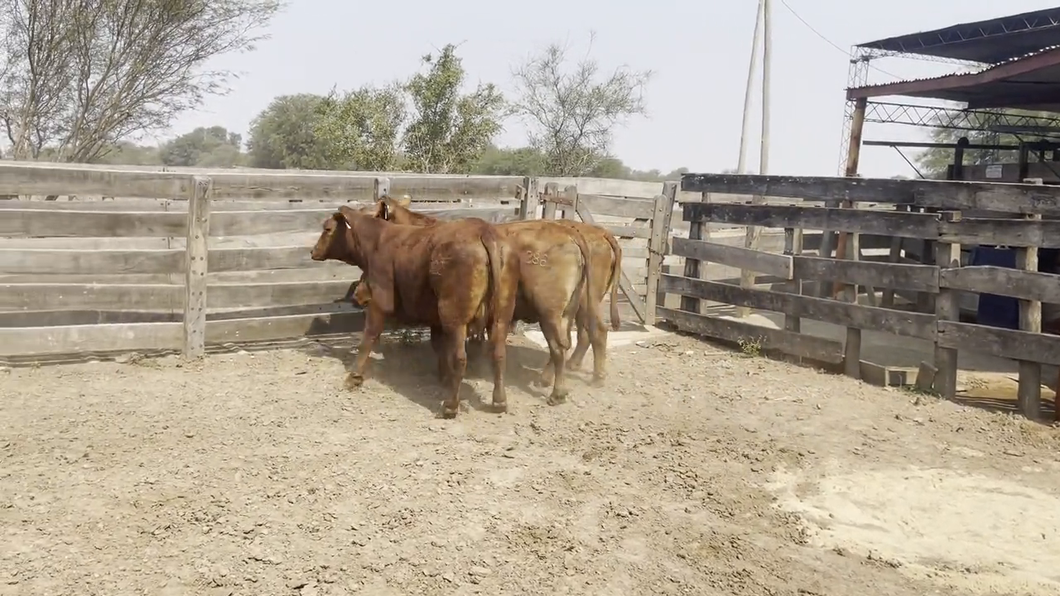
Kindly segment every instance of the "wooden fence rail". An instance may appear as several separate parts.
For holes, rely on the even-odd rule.
[[[92,357],[130,351],[180,351],[190,358],[202,355],[209,345],[264,343],[360,330],[363,315],[347,300],[351,285],[360,271],[341,263],[311,261],[309,254],[323,221],[341,204],[354,200],[371,200],[383,192],[451,197],[513,197],[520,177],[378,177],[299,174],[218,174],[207,177],[181,173],[124,171],[0,163],[0,194],[77,196],[69,201],[0,200],[0,359],[14,364],[68,359],[75,354]],[[416,208],[441,219],[474,216],[497,222],[518,218],[519,206],[494,205]],[[82,199],[87,195],[118,196],[115,200]]]
[[[682,179],[682,190],[693,192],[740,192],[816,200],[842,198],[903,205],[894,211],[790,205],[684,203],[683,216],[695,230],[722,223],[785,229],[786,246],[783,254],[725,245],[698,238],[672,238],[672,252],[686,259],[685,275],[662,275],[659,291],[682,296],[681,308],[659,308],[658,316],[683,330],[733,342],[750,343],[797,358],[838,365],[847,374],[860,378],[870,363],[862,362],[861,331],[879,331],[933,343],[934,355],[921,366],[920,386],[931,387],[946,398],[955,396],[957,385],[957,353],[968,350],[1019,362],[1018,408],[1028,417],[1038,418],[1041,399],[1041,364],[1060,365],[1060,337],[1042,333],[1041,303],[1060,304],[1060,276],[1054,271],[1038,271],[1037,249],[1060,247],[1060,221],[1040,218],[1060,214],[1060,188],[1039,185],[689,174]],[[886,262],[859,260],[856,248],[845,260],[802,254],[802,229],[847,231],[855,244],[861,234],[914,238],[929,242],[933,250],[929,263],[906,263],[894,249]],[[960,321],[958,295],[966,292],[1014,297],[1020,300],[1020,329],[1007,329]],[[747,287],[700,278],[699,268],[708,261],[768,275],[789,282],[770,289]],[[961,265],[962,244],[1011,246],[1017,250],[1017,268]],[[919,293],[929,298],[917,304],[876,303],[874,296],[859,300],[858,286],[887,291],[901,290]],[[772,328],[746,322],[727,314],[732,306],[783,313],[784,328]],[[845,341],[801,333],[801,319],[819,320],[846,328]],[[802,282],[836,280],[852,290],[839,297],[813,297],[802,292]],[[963,218],[960,208],[989,209],[1011,217]],[[939,210],[934,213],[918,212],[927,208]]]
[[[360,331],[363,315],[350,303],[349,293],[361,272],[343,263],[312,261],[309,253],[323,222],[342,203],[371,201],[385,194],[412,196],[415,210],[443,219],[478,217],[497,223],[536,215],[548,179],[502,176],[375,175],[301,172],[223,171],[158,171],[0,162],[0,218],[0,361],[17,364],[104,357],[119,352],[179,351],[194,359],[212,346],[283,343],[305,337]],[[580,194],[572,186],[569,205],[590,222],[594,211],[627,248],[623,290],[639,300],[637,314],[643,318],[655,310],[651,303],[678,186],[589,179],[593,193]],[[540,204],[554,213],[557,202]],[[446,201],[462,200],[460,205],[439,205]],[[482,199],[473,205],[464,199]]]

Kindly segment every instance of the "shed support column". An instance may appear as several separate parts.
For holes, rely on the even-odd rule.
[[[847,151],[846,168],[843,176],[855,177],[858,173],[860,155],[867,103],[867,98],[857,98],[851,122],[851,133]],[[819,253],[820,257],[831,258],[833,249],[836,249],[836,259],[842,259],[845,255],[845,232],[839,234],[839,240],[836,244],[835,232],[830,230],[823,230]],[[836,293],[832,291],[835,280],[821,280],[818,295],[822,297],[830,297]],[[853,206],[849,201],[837,200],[826,201],[826,207],[832,208]]]

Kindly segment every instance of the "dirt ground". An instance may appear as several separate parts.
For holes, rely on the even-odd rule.
[[[592,389],[579,373],[568,404],[546,407],[542,390],[526,387],[527,366],[542,366],[546,353],[513,337],[508,415],[485,412],[476,395],[489,399],[490,382],[476,377],[467,384],[468,409],[452,422],[437,418],[439,396],[430,348],[394,338],[387,341],[366,385],[354,393],[343,390],[344,363],[327,348],[219,355],[186,366],[175,358],[0,371],[0,594],[314,595],[333,594],[571,594],[881,595],[1056,594],[1060,579],[1060,431],[1030,422],[733,352],[692,338],[666,335],[649,343],[612,348],[608,386]]]

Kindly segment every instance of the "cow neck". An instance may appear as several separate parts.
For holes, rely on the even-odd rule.
[[[363,269],[367,267],[368,256],[375,253],[378,247],[384,221],[373,217],[353,217],[349,232],[353,236],[350,249],[352,260],[356,261],[358,266]]]

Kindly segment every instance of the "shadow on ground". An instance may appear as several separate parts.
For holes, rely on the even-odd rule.
[[[375,348],[366,375],[366,383],[377,382],[389,388],[412,402],[436,413],[440,413],[444,390],[438,376],[437,360],[426,333],[408,330],[385,333]],[[509,340],[506,351],[505,384],[511,400],[511,389],[518,389],[544,402],[552,388],[534,385],[548,359],[548,352],[513,334]],[[481,354],[477,354],[474,348],[468,348],[468,366],[461,388],[461,401],[465,406],[479,411],[494,412],[492,404],[492,365],[487,347],[483,346]],[[301,349],[309,355],[334,358],[342,363],[347,374],[354,371],[359,335],[351,341],[317,342]],[[583,375],[576,371],[568,374],[568,382],[576,382]],[[585,359],[591,369],[591,350]],[[476,386],[468,381],[486,380]]]

